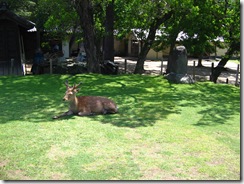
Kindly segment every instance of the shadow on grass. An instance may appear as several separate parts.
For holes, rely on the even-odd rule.
[[[54,75],[53,76],[47,75],[41,75],[39,76],[5,76],[0,78],[0,94],[1,92],[0,101],[0,114],[1,124],[10,122],[15,121],[23,121],[36,122],[36,123],[48,121],[53,113],[55,108],[62,108],[62,94],[56,93],[63,88],[61,83],[62,79],[62,76]],[[60,101],[60,105],[56,102],[59,100]]]
[[[193,125],[198,126],[213,126],[217,125],[224,124],[235,115],[240,113],[240,92],[238,88],[233,86],[227,85],[219,85],[207,84],[205,88],[201,87],[202,88],[198,89],[202,91],[202,95],[201,100],[203,105],[207,106],[207,108],[198,112],[200,114],[202,114],[202,118],[195,124]]]
[[[71,82],[69,84],[83,82],[79,95],[91,95],[106,96],[114,100],[119,105],[119,113],[114,115],[96,116],[88,117],[103,123],[108,123],[120,127],[127,127],[134,128],[144,126],[153,126],[159,120],[166,119],[169,114],[181,114],[181,107],[193,107],[205,106],[206,108],[198,113],[202,114],[202,118],[194,125],[201,126],[222,124],[232,117],[233,114],[240,112],[240,100],[238,88],[232,86],[222,85],[217,85],[210,83],[206,83],[190,85],[179,85],[169,84],[166,80],[159,76],[122,75],[114,76],[92,75],[78,75],[74,76],[62,75],[42,75],[38,76],[6,77],[0,77],[0,90],[1,94],[0,99],[0,116],[1,124],[16,121],[26,121],[35,123],[48,122],[52,121],[52,116],[68,110],[68,104],[61,102],[65,91],[65,87],[63,83],[67,78]],[[73,116],[64,118],[69,120]]]

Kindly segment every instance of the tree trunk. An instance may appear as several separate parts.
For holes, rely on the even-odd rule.
[[[171,73],[171,71],[173,60],[173,52],[175,45],[175,41],[173,42],[171,42],[170,47],[169,55],[167,67],[166,72],[166,74]],[[176,36],[174,40],[178,37]]]
[[[114,29],[114,0],[112,0],[108,5],[106,9],[106,13],[105,30],[104,47],[104,60],[107,60],[114,61],[114,37],[113,33]]]
[[[172,11],[164,15],[163,17],[155,19],[155,20],[151,25],[150,27],[148,36],[143,45],[140,53],[138,57],[137,63],[134,72],[136,74],[142,74],[144,71],[144,64],[146,56],[150,49],[154,41],[155,37],[156,31],[162,23],[171,18],[172,14]]]
[[[240,41],[239,43],[237,42],[232,42],[229,47],[225,55],[214,69],[212,74],[211,77],[211,81],[215,83],[217,82],[217,80],[221,73],[224,69],[224,67],[230,58],[231,58],[235,51],[238,51],[240,48]]]
[[[230,58],[224,57],[213,70],[213,72],[211,76],[211,81],[215,83],[216,83],[218,78],[220,75],[223,70],[224,72],[224,67],[226,63],[227,63]]]
[[[99,50],[97,50],[98,46],[95,44],[99,44],[101,43],[96,43],[95,29],[93,15],[93,9],[92,4],[90,0],[81,0],[83,1],[76,0],[75,3],[75,7],[80,18],[80,23],[83,30],[84,38],[84,45],[86,53],[87,61],[87,68],[88,72],[95,73],[100,73],[100,61]]]
[[[72,47],[75,42],[77,31],[77,29],[79,22],[78,19],[73,27],[73,29],[71,37],[69,41],[69,56],[70,56],[72,51]]]
[[[197,67],[203,67],[202,62],[202,60],[203,54],[200,54],[198,58],[198,63]]]
[[[151,44],[153,44],[149,42],[153,41],[155,37],[155,33],[154,32],[154,36],[153,40],[148,41],[150,40],[148,38],[147,40],[144,44],[138,58],[134,73],[136,74],[140,74],[144,73],[144,64],[146,56],[149,51],[151,47]],[[153,35],[153,33],[150,34]]]
[[[76,37],[74,33],[73,32],[69,41],[69,56],[70,56],[72,51],[72,47],[75,41],[75,37]]]

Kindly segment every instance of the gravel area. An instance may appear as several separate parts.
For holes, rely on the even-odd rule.
[[[188,74],[193,76],[194,73],[195,75],[195,80],[198,81],[206,81],[210,79],[211,70],[211,66],[213,62],[214,63],[214,67],[218,65],[218,61],[213,60],[209,59],[203,59],[202,63],[204,67],[194,67],[194,62],[195,60],[195,65],[197,65],[197,59],[190,59],[192,58],[188,59]],[[232,62],[228,62],[225,67],[226,70],[222,72],[218,79],[217,83],[226,83],[226,82],[228,78],[228,83],[231,84],[235,85],[236,81],[237,70],[237,66],[238,64]],[[158,61],[146,60],[144,65],[145,73],[146,74],[156,75],[160,75],[161,73],[165,73],[167,66],[167,60],[163,61],[163,65],[161,68],[161,61]],[[127,60],[126,73],[133,73],[136,63],[136,58],[120,57],[115,57],[115,62],[119,64],[119,67],[120,73],[125,73],[125,59]],[[241,83],[240,82],[240,70],[239,68],[238,76],[238,80],[237,84]]]

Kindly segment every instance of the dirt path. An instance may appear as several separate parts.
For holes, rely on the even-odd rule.
[[[197,65],[197,60],[195,59],[188,59],[188,74],[193,76],[194,72],[195,74],[195,80],[198,81],[205,81],[209,80],[211,72],[211,68],[212,62],[214,63],[214,67],[218,65],[218,61],[212,60],[206,59],[208,60],[203,60],[202,63],[204,67],[193,67],[194,63],[196,60],[195,64]],[[231,84],[235,84],[236,80],[237,68],[237,64],[232,62],[228,62],[225,67],[227,71],[223,71],[218,79],[217,83],[226,83],[227,77],[228,79],[228,83]],[[125,72],[125,59],[127,59],[127,62],[126,73],[133,73],[136,63],[136,59],[130,58],[115,57],[115,63],[116,61],[119,65],[120,72],[123,73]],[[146,60],[144,66],[145,71],[146,70],[145,74],[160,75],[161,73],[161,61],[156,61]],[[163,63],[162,72],[165,73],[167,66],[167,62],[169,61],[164,61]],[[238,85],[240,82],[240,68],[239,70]]]

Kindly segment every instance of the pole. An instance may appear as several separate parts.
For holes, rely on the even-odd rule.
[[[13,75],[14,62],[14,59],[12,57],[11,62],[11,67],[10,72],[11,70],[11,75]]]
[[[161,66],[160,75],[164,74],[163,73],[163,55],[161,61]]]
[[[195,69],[196,61],[193,61],[193,80],[195,80]]]
[[[237,87],[239,75],[239,64],[237,65],[236,78],[235,84]]]
[[[210,81],[213,81],[213,75],[214,67],[214,63],[212,62],[211,68]]]
[[[52,70],[52,59],[50,59],[50,73],[51,75],[53,71]]]
[[[125,62],[124,65],[125,63],[124,70],[125,75],[127,71],[127,59],[125,59]]]

